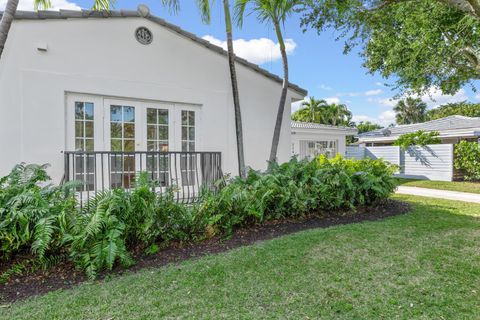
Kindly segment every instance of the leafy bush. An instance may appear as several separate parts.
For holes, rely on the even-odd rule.
[[[53,254],[59,251],[63,243],[65,233],[70,227],[76,203],[74,195],[75,184],[68,184],[61,186],[55,186],[45,183],[50,180],[45,170],[47,166],[21,164],[14,167],[10,174],[0,179],[0,253],[3,258],[7,258],[20,251],[29,250],[39,259],[43,259],[47,253]]]
[[[126,267],[134,263],[131,252],[139,249],[148,254],[158,251],[158,243],[167,244],[171,241],[190,241],[221,234],[229,234],[239,227],[262,223],[268,220],[294,218],[321,211],[345,208],[353,209],[360,205],[368,205],[391,194],[396,186],[392,174],[396,169],[382,160],[348,160],[338,157],[331,159],[322,156],[312,161],[299,161],[295,158],[282,165],[273,164],[269,172],[250,171],[246,179],[233,178],[216,193],[205,190],[197,204],[190,206],[176,203],[172,189],[164,193],[154,192],[156,185],[152,184],[145,173],[138,174],[134,189],[127,191],[118,189],[97,194],[81,210],[77,205],[74,195],[75,184],[58,187],[45,184],[49,179],[45,171],[45,166],[16,166],[10,175],[0,180],[0,235],[2,256],[8,256],[27,249],[31,250],[36,258],[54,262],[56,253],[66,256],[79,268],[83,269],[91,279],[103,270],[111,270],[117,262]],[[20,272],[18,267],[5,275]]]
[[[424,147],[430,144],[437,144],[442,143],[439,137],[439,132],[437,131],[426,132],[422,130],[411,133],[407,133],[402,135],[393,143],[395,146],[399,146],[404,150],[411,146],[417,146]]]
[[[480,145],[476,142],[472,142],[462,141],[455,146],[455,160],[454,164],[456,169],[462,170],[464,174],[464,178],[467,180],[480,180]]]

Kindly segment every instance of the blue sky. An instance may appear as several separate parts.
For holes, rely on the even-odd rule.
[[[345,103],[354,114],[354,121],[369,120],[386,125],[394,122],[394,114],[391,107],[396,103],[390,99],[396,94],[382,84],[390,82],[377,75],[367,74],[367,70],[362,67],[362,61],[355,52],[344,56],[342,52],[343,43],[335,41],[335,32],[325,32],[319,36],[313,29],[303,34],[300,24],[300,18],[297,14],[286,22],[284,36],[288,41],[290,76],[291,82],[299,85],[309,91],[309,96],[326,99],[331,102],[338,102]],[[115,9],[136,9],[139,3],[143,3],[149,6],[152,13],[161,17],[189,31],[220,45],[225,41],[223,15],[221,1],[217,0],[212,10],[212,21],[210,25],[202,24],[193,1],[183,1],[181,10],[177,15],[173,15],[160,5],[160,0],[146,0],[142,2],[121,0],[116,2]],[[260,24],[253,15],[246,18],[243,28],[234,30],[235,47],[238,54],[260,65],[271,72],[282,75],[282,66],[278,51],[274,45],[276,44],[275,34],[270,26]],[[438,90],[432,89],[429,96],[422,97],[431,107],[448,102],[467,100],[474,101],[480,100],[480,96],[476,96],[469,88],[465,88],[453,96],[444,96]],[[91,1],[85,0],[51,0],[55,8],[87,8],[91,6]],[[31,9],[33,0],[20,0],[19,9]],[[0,0],[0,10],[4,5],[7,0]]]

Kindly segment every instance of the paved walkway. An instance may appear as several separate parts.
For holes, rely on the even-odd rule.
[[[404,186],[399,186],[396,193],[400,194],[404,194],[420,196],[445,199],[452,200],[476,203],[480,203],[480,194],[476,194],[463,192],[451,191],[432,189],[416,187]]]

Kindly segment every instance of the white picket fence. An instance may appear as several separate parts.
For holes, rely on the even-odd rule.
[[[381,158],[393,164],[397,165],[401,168],[396,176],[415,179],[422,179],[442,181],[452,181],[454,173],[453,163],[454,157],[452,144],[438,144],[421,147],[414,146],[402,151],[400,147],[394,146],[368,147],[348,146],[346,150],[346,157],[349,158],[359,159],[370,158],[374,159]]]

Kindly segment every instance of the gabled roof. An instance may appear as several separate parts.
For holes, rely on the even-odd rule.
[[[353,135],[357,133],[359,131],[355,128],[339,126],[328,125],[315,123],[305,122],[292,121],[291,124],[292,129],[310,129],[312,130],[319,129],[337,131],[343,131]]]
[[[408,133],[412,133],[420,130],[427,131],[438,131],[440,132],[450,130],[463,130],[473,128],[480,128],[480,117],[469,117],[457,115],[453,115],[448,117],[416,124],[400,125],[384,129],[380,129],[360,134],[359,137],[364,139],[388,136],[396,136]]]
[[[35,20],[58,19],[102,18],[143,18],[162,26],[207,48],[215,52],[226,56],[227,52],[222,48],[211,43],[189,32],[182,29],[178,26],[174,25],[159,17],[152,15],[146,7],[142,5],[138,11],[130,10],[106,11],[76,10],[44,11],[17,11],[15,15],[15,20]],[[235,58],[236,62],[278,83],[283,83],[283,79],[276,75],[238,56]],[[301,95],[306,96],[308,91],[290,82],[289,88],[295,91]],[[3,12],[0,12],[0,19],[3,14]]]

